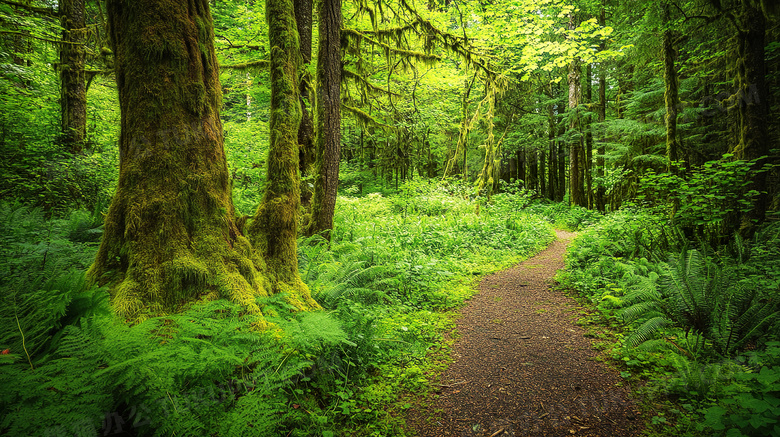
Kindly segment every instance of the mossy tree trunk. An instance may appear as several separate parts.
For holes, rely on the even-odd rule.
[[[298,269],[297,247],[300,201],[300,182],[298,136],[301,119],[301,104],[299,91],[298,74],[301,61],[299,39],[292,0],[267,0],[266,5],[266,17],[269,27],[270,45],[271,101],[269,125],[270,139],[266,189],[263,199],[248,228],[249,235],[256,249],[261,252],[268,266],[268,274],[272,280],[273,292],[281,292],[286,294],[288,302],[299,309],[311,309],[320,307],[310,296],[309,290],[301,280]]]
[[[758,224],[764,220],[767,207],[767,172],[758,170],[768,161],[769,149],[768,123],[770,110],[769,99],[770,95],[766,80],[765,39],[767,20],[762,11],[742,0],[740,12],[737,16],[737,50],[738,54],[737,67],[737,78],[738,90],[736,103],[738,110],[739,133],[738,142],[734,154],[737,159],[756,161],[752,183],[747,189],[759,191],[750,210],[741,216],[739,234],[746,238],[751,238]]]
[[[319,43],[317,73],[317,109],[316,170],[315,189],[310,220],[306,231],[308,235],[320,234],[329,239],[333,224],[338,184],[341,138],[340,88],[341,84],[341,29],[342,20],[341,7],[341,0],[321,0],[319,4]]]
[[[60,45],[61,124],[62,140],[68,151],[72,153],[78,153],[82,152],[86,135],[86,86],[85,69],[86,51],[85,46],[87,29],[86,23],[85,0],[60,0],[59,11],[63,33],[63,41]]]
[[[669,171],[672,169],[672,162],[678,161],[680,156],[680,144],[677,131],[678,111],[680,106],[679,95],[679,84],[678,77],[675,65],[677,54],[674,31],[672,30],[671,9],[670,1],[664,1],[661,6],[662,9],[663,41],[662,53],[664,65],[664,73],[665,91],[664,95],[666,112],[665,116],[666,134],[666,153]]]
[[[245,305],[251,311],[260,313],[255,298],[271,292],[265,264],[236,225],[220,120],[221,91],[213,42],[213,26],[208,0],[107,0],[107,10],[121,111],[120,172],[117,189],[106,217],[103,241],[88,275],[99,284],[111,284],[113,309],[119,314],[132,320],[177,310],[184,304],[200,298],[228,298]]]

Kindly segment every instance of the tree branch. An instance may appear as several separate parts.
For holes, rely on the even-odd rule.
[[[227,69],[244,70],[253,67],[259,67],[266,68],[270,66],[270,60],[258,60],[256,61],[251,61],[244,63],[221,65],[220,66],[221,69]]]

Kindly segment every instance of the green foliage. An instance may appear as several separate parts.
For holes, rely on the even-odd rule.
[[[637,287],[623,298],[623,304],[629,306],[620,313],[627,321],[644,320],[628,339],[630,345],[635,346],[650,339],[654,333],[668,324],[673,324],[684,331],[687,339],[689,333],[711,341],[713,350],[722,355],[730,355],[739,350],[747,343],[764,334],[766,330],[780,314],[780,307],[775,299],[765,297],[754,289],[749,289],[734,283],[728,273],[694,249],[682,253],[667,264],[660,264],[657,275],[654,271],[650,277],[641,279]]]
[[[709,241],[720,238],[723,232],[728,230],[728,220],[734,220],[735,214],[749,211],[760,193],[750,187],[757,174],[770,171],[772,166],[767,164],[762,168],[755,170],[757,160],[749,161],[734,160],[732,155],[727,155],[717,161],[709,161],[696,168],[689,174],[684,174],[678,164],[673,173],[660,173],[648,172],[640,181],[640,194],[636,199],[652,208],[656,208],[668,215],[672,222],[685,229],[695,230],[697,236]]]
[[[257,300],[271,329],[259,331],[261,316],[247,313],[243,306],[223,300],[195,303],[182,313],[151,318],[131,327],[109,313],[106,290],[86,287],[83,272],[94,255],[101,214],[75,210],[67,219],[46,219],[42,209],[0,204],[4,285],[10,290],[1,299],[0,348],[11,352],[0,359],[0,382],[6,388],[0,396],[3,432],[18,435],[110,434],[122,431],[140,435],[338,435],[342,433],[396,435],[403,433],[397,414],[404,410],[403,394],[429,391],[429,377],[442,370],[449,344],[444,335],[455,327],[450,310],[472,294],[471,277],[508,265],[542,247],[553,238],[547,221],[517,210],[525,195],[509,194],[495,195],[493,204],[468,200],[435,184],[417,184],[395,199],[373,194],[361,199],[341,198],[332,242],[314,236],[300,242],[300,273],[326,311],[296,313],[282,294]],[[34,419],[43,411],[48,415],[45,425]],[[439,211],[432,215],[416,215],[423,211]]]
[[[624,377],[647,379],[641,391],[656,408],[651,426],[663,433],[674,419],[682,435],[775,435],[777,396],[773,363],[777,354],[779,304],[777,293],[777,261],[768,257],[777,244],[776,225],[766,226],[758,232],[759,238],[749,241],[737,240],[729,245],[713,249],[706,245],[695,251],[682,230],[664,214],[635,209],[628,209],[609,215],[577,237],[571,247],[567,259],[568,272],[559,276],[565,285],[578,290],[598,308],[601,322],[617,330],[610,348],[612,356],[625,366]],[[659,411],[659,402],[668,405]]]

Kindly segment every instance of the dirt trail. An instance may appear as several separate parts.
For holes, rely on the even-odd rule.
[[[479,292],[463,310],[463,315],[457,325],[461,337],[455,344],[453,354],[455,361],[442,377],[442,387],[438,399],[432,400],[433,420],[425,421],[432,411],[413,413],[410,418],[420,436],[466,436],[495,437],[518,436],[628,436],[639,435],[641,423],[625,390],[615,385],[621,380],[616,372],[594,359],[596,355],[583,329],[575,324],[578,308],[576,302],[553,289],[553,277],[558,269],[563,268],[563,257],[567,245],[573,234],[559,231],[557,240],[541,253],[510,269],[485,277],[479,285]]]

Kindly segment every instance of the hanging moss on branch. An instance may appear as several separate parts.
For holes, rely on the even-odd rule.
[[[248,227],[248,232],[256,249],[261,252],[268,265],[268,273],[272,281],[272,291],[285,293],[290,304],[301,310],[315,309],[320,307],[311,297],[307,286],[301,281],[298,270],[297,241],[300,199],[300,180],[297,136],[302,115],[301,111],[298,80],[298,70],[300,63],[298,35],[292,0],[267,0],[266,15],[269,27],[271,80],[270,139],[266,189],[263,200]]]

